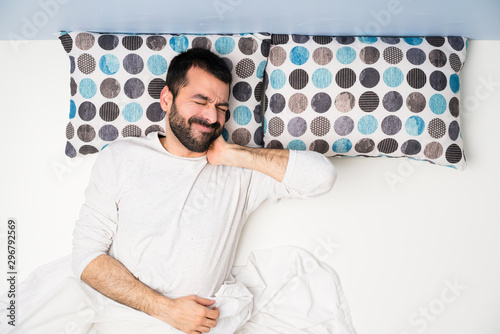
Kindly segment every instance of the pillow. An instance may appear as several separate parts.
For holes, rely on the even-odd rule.
[[[461,135],[459,109],[460,71],[465,61],[467,41],[464,37],[345,37],[286,35],[273,35],[266,70],[264,136],[264,147],[313,150],[328,156],[370,156],[409,157],[463,170],[466,165]]]
[[[66,130],[67,143],[65,153],[70,157],[98,152],[109,143],[117,139],[130,136],[145,136],[152,131],[164,131],[165,121],[165,112],[161,109],[159,101],[160,93],[165,84],[166,72],[171,59],[181,52],[193,47],[200,47],[209,49],[222,57],[233,71],[233,82],[231,86],[230,109],[223,134],[227,141],[250,147],[263,147],[263,138],[261,108],[262,79],[269,49],[270,37],[263,34],[219,35],[122,34],[112,34],[74,31],[61,33],[59,38],[70,59],[70,88],[71,94],[69,120]]]

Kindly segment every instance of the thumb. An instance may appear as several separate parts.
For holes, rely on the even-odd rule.
[[[197,297],[193,300],[196,302],[204,306],[209,306],[215,303],[215,300],[208,299],[199,297]]]

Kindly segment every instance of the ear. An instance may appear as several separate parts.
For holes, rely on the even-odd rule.
[[[168,112],[173,102],[173,95],[170,91],[167,85],[162,90],[160,97],[160,101],[161,107],[164,111]]]

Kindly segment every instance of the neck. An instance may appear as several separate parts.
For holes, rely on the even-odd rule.
[[[194,158],[205,156],[206,152],[199,153],[191,151],[184,146],[178,139],[172,131],[167,121],[166,126],[165,137],[159,139],[162,145],[170,154],[181,157]]]

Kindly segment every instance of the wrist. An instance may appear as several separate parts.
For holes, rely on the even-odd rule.
[[[172,300],[160,294],[156,293],[152,296],[152,301],[146,307],[145,313],[146,313],[156,318],[161,319],[165,317],[165,314],[168,314],[172,306]]]

